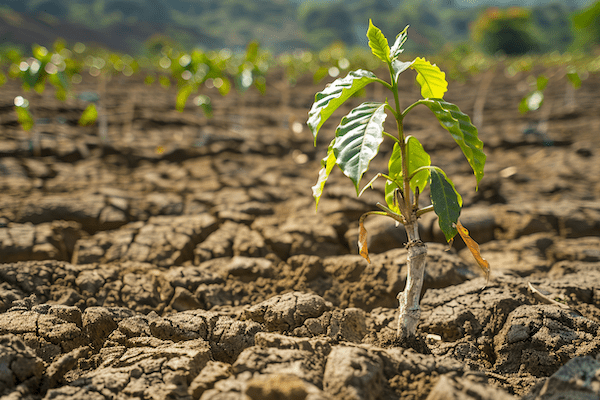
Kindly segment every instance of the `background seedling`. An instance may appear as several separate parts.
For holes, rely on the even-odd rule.
[[[317,134],[324,123],[346,100],[371,83],[381,84],[391,92],[393,102],[364,102],[343,117],[327,150],[317,182],[313,189],[317,207],[329,175],[336,165],[351,179],[359,196],[379,178],[385,178],[385,204],[377,203],[379,210],[366,213],[359,219],[359,253],[369,261],[366,230],[364,226],[364,219],[371,215],[387,216],[404,225],[408,238],[408,272],[405,290],[398,295],[399,303],[398,338],[402,340],[414,337],[420,314],[419,303],[428,246],[420,240],[417,219],[423,214],[434,211],[439,219],[439,225],[447,241],[451,242],[458,232],[485,273],[489,274],[489,265],[480,255],[478,245],[469,236],[468,231],[458,222],[463,200],[454,185],[443,170],[431,164],[430,156],[416,137],[405,135],[403,121],[407,114],[416,106],[423,105],[429,108],[440,123],[452,136],[463,152],[474,173],[478,185],[483,176],[483,171],[486,158],[477,129],[471,122],[469,117],[456,106],[443,100],[448,85],[444,73],[435,65],[420,57],[404,62],[399,59],[407,36],[408,26],[399,34],[391,48],[382,32],[370,20],[367,35],[372,53],[389,68],[390,82],[378,78],[373,72],[365,70],[351,71],[346,77],[337,79],[315,96],[315,100],[309,112],[308,125],[313,134],[316,146]],[[361,191],[359,182],[369,167],[369,163],[377,154],[384,137],[395,141],[389,161],[387,173],[378,173]],[[398,82],[399,75],[410,69],[417,72],[416,81],[420,87],[422,98],[402,110],[399,103]],[[384,131],[384,122],[389,112],[395,120],[397,127],[397,136]],[[419,194],[423,192],[428,184],[430,188],[431,205],[421,208],[419,204]]]

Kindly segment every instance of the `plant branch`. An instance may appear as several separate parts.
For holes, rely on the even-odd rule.
[[[410,110],[419,105],[424,103],[426,101],[422,100],[420,100],[410,105],[404,110],[402,111],[401,115],[401,119],[403,119]]]
[[[406,220],[402,214],[399,214],[395,212],[386,206],[380,203],[377,203],[376,206],[383,210],[383,212],[377,212],[381,214],[379,215],[384,215],[388,216],[404,225],[406,224]]]
[[[384,131],[383,134],[384,135],[390,138],[396,142],[399,142],[399,139],[392,135]]]
[[[429,205],[429,206],[423,208],[416,211],[416,214],[417,218],[426,213],[434,211],[433,205]]]

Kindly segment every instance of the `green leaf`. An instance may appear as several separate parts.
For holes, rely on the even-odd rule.
[[[202,109],[206,117],[211,118],[213,114],[212,103],[210,98],[206,95],[198,95],[193,100],[194,104]]]
[[[368,84],[375,81],[377,78],[372,72],[364,70],[358,70],[356,71],[351,71],[346,77],[337,79],[323,90],[315,95],[315,100],[309,112],[309,117],[307,124],[313,133],[315,146],[318,132],[323,124],[333,113],[333,112],[355,93],[363,88]]]
[[[573,87],[576,89],[580,88],[582,84],[581,79],[579,75],[576,70],[572,67],[569,67],[566,74],[567,78]]]
[[[474,172],[476,179],[478,185],[484,174],[484,168],[486,157],[483,151],[483,143],[478,137],[478,132],[476,127],[472,124],[470,119],[466,114],[462,113],[456,105],[437,99],[428,99],[420,101],[430,108],[442,126],[449,132],[461,149]]]
[[[417,57],[410,67],[418,72],[416,79],[417,83],[421,86],[421,93],[423,98],[433,98],[442,99],[444,94],[447,90],[448,83],[445,78],[445,73],[440,70],[435,64],[433,65],[428,61],[423,58]]]
[[[542,91],[536,90],[527,95],[520,101],[518,109],[519,109],[520,113],[524,114],[530,111],[534,111],[540,108],[544,101],[544,95]]]
[[[539,75],[536,80],[536,87],[538,91],[543,91],[546,87],[549,80],[548,79],[545,75],[541,74],[543,75]]]
[[[34,121],[32,116],[28,109],[24,107],[17,106],[15,107],[16,111],[18,120],[22,127],[25,131],[28,131],[33,128],[34,124]]]
[[[322,195],[325,184],[333,168],[336,164],[336,158],[333,150],[333,146],[335,142],[335,137],[329,145],[326,157],[322,159],[321,163],[322,167],[319,173],[318,179],[316,184],[312,188],[313,196],[315,199],[315,206],[317,210],[318,208],[319,201]]]
[[[379,146],[383,140],[383,126],[386,116],[384,103],[378,103],[368,102],[360,105],[343,118],[336,130],[336,139],[333,147],[337,164],[342,170],[354,183],[357,193],[359,193],[359,184],[363,174],[368,170],[369,163],[375,156],[379,150]]]
[[[193,91],[193,89],[192,85],[185,85],[180,88],[177,93],[176,100],[176,107],[177,111],[182,112],[186,106],[187,100]]]
[[[385,188],[384,189],[385,199],[388,206],[391,210],[399,214],[401,213],[399,208],[397,204],[396,205],[395,195],[394,193],[396,189],[399,189],[399,187],[396,183],[389,180],[386,180]]]
[[[395,143],[393,149],[388,165],[389,172],[388,176],[398,183],[395,183],[389,180],[386,182],[385,191],[386,202],[390,208],[394,209],[395,205],[394,201],[393,192],[403,180],[401,149],[398,143]],[[426,153],[423,147],[417,139],[413,136],[409,136],[405,139],[406,147],[408,176],[411,176],[418,168],[431,166],[431,161],[430,156]],[[410,181],[410,187],[414,194],[417,187],[422,194],[429,180],[429,169],[424,169],[416,174]]]
[[[390,51],[390,56],[391,60],[394,60],[405,50],[401,48],[406,41],[407,39],[407,31],[409,27],[408,25],[407,25],[402,32],[399,33],[396,38],[395,42],[392,47]]]
[[[454,187],[453,183],[449,180],[444,172],[438,168],[432,168],[430,175],[430,195],[434,211],[437,215],[439,220],[438,223],[448,242],[457,234],[456,224],[460,215],[462,203],[462,199]]]
[[[91,103],[86,108],[83,112],[78,122],[80,126],[86,126],[93,125],[96,121],[98,117],[98,113],[95,104]]]
[[[390,48],[387,39],[381,31],[381,30],[374,25],[370,19],[369,22],[369,27],[367,32],[367,36],[369,40],[368,44],[371,49],[373,54],[382,61],[386,63],[390,63]]]
[[[418,168],[431,166],[431,161],[430,157],[421,144],[414,136],[407,136],[406,141],[407,164],[408,172],[408,176],[411,176]],[[424,169],[424,170],[417,172],[411,180],[410,185],[412,191],[415,192],[417,187],[418,187],[421,194],[423,192],[429,180],[430,173],[429,169]]]

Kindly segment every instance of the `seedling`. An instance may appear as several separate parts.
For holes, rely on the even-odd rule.
[[[408,238],[408,273],[405,290],[398,294],[399,314],[397,333],[399,340],[414,338],[420,315],[419,303],[426,261],[427,245],[420,240],[417,219],[424,214],[433,211],[438,216],[440,228],[449,244],[458,232],[483,270],[489,274],[489,265],[480,255],[478,245],[469,237],[468,232],[458,221],[463,201],[453,183],[439,167],[432,165],[430,157],[416,137],[404,135],[403,119],[416,106],[423,105],[429,108],[440,123],[451,135],[463,152],[475,175],[477,187],[484,174],[483,170],[486,158],[478,132],[468,116],[455,105],[442,100],[448,86],[444,72],[424,58],[418,57],[411,61],[400,61],[399,57],[403,51],[402,47],[407,39],[408,26],[399,34],[391,48],[382,32],[370,20],[367,35],[372,53],[389,67],[390,82],[378,78],[373,72],[365,70],[352,71],[345,77],[336,80],[315,96],[315,100],[309,112],[308,126],[312,130],[316,147],[318,132],[325,122],[346,100],[371,83],[381,84],[389,90],[394,100],[392,104],[387,101],[362,103],[342,119],[335,132],[335,136],[328,147],[316,185],[312,187],[317,207],[329,175],[336,165],[351,179],[359,196],[379,178],[385,178],[385,204],[377,203],[378,211],[367,212],[359,219],[359,253],[370,262],[366,244],[368,236],[363,222],[367,216],[376,215],[387,216],[404,225]],[[377,154],[384,137],[394,141],[393,150],[389,160],[387,173],[379,173],[360,191],[360,182],[371,161]],[[409,69],[417,71],[416,82],[420,86],[422,98],[402,110],[399,103],[398,82],[399,75]],[[387,113],[391,114],[397,124],[397,136],[383,130]],[[419,195],[428,185],[430,189],[431,205],[420,208]]]

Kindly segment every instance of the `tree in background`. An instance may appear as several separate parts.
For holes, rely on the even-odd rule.
[[[596,1],[595,3],[580,12],[573,15],[572,19],[576,34],[573,46],[574,49],[582,49],[587,50],[600,45],[600,1]]]
[[[352,15],[345,4],[340,1],[328,2],[306,1],[298,9],[298,21],[301,27],[307,35],[309,43],[316,49],[321,49],[326,47],[335,41],[342,41],[348,45],[355,45],[357,41],[354,29],[354,25]]]
[[[509,55],[520,55],[539,51],[543,48],[530,10],[520,7],[511,7],[505,10],[500,9],[496,7],[490,7],[485,10],[475,21],[472,25],[471,34],[472,40],[484,50],[488,53],[493,54],[500,52]]]

